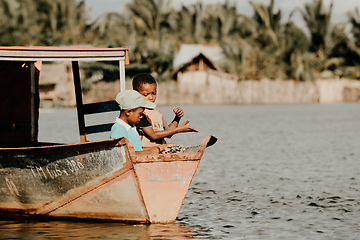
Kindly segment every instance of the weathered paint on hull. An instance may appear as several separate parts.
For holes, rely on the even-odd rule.
[[[127,171],[127,172],[100,187],[89,192],[61,207],[48,213],[49,216],[58,217],[76,217],[87,218],[108,219],[135,222],[148,222],[148,217],[144,203],[139,192],[136,179],[133,171]]]
[[[125,139],[109,140],[79,144],[32,148],[10,149],[0,149],[0,176],[3,180],[0,184],[0,214],[12,216],[16,214],[20,216],[35,217],[43,216],[61,218],[76,218],[113,220],[130,222],[167,223],[174,222],[176,218],[203,153],[209,142],[214,142],[214,136],[204,139],[197,152],[189,153],[158,155],[151,155],[144,157],[136,156],[132,145]]]
[[[199,159],[194,161],[181,161],[169,162],[147,163],[143,163],[135,164],[135,168],[143,198],[150,218],[150,222],[155,223],[170,223],[175,222],[177,216],[190,184],[199,163]]]

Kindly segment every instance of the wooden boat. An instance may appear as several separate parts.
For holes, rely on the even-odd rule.
[[[65,218],[107,220],[148,223],[171,223],[175,221],[183,201],[206,147],[213,145],[217,139],[212,136],[205,138],[199,146],[187,148],[186,152],[180,153],[140,156],[135,154],[133,146],[126,138],[108,139],[97,141],[88,141],[86,136],[91,133],[108,131],[112,124],[110,123],[93,126],[85,126],[85,115],[108,111],[118,111],[117,104],[113,101],[101,103],[83,104],[82,100],[78,61],[119,61],[120,77],[120,90],[125,89],[125,65],[128,60],[126,48],[50,47],[0,47],[0,107],[1,111],[0,122],[0,216],[7,218],[11,217],[46,218]],[[80,143],[65,144],[42,143],[37,141],[39,103],[38,80],[40,72],[36,61],[66,61],[72,61],[80,137]]]

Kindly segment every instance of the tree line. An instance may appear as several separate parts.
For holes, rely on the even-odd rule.
[[[148,72],[157,74],[160,79],[171,79],[172,64],[174,57],[181,44],[217,44],[223,49],[224,59],[219,63],[225,71],[238,75],[240,80],[247,79],[260,79],[264,77],[275,79],[313,80],[322,77],[332,78],[341,77],[360,79],[358,68],[360,64],[360,14],[357,8],[347,14],[348,22],[336,24],[331,23],[332,5],[325,7],[322,0],[315,0],[305,3],[303,7],[294,9],[284,22],[281,10],[274,10],[275,0],[271,0],[266,4],[250,1],[253,11],[253,15],[241,14],[233,3],[228,2],[212,4],[196,3],[175,9],[169,0],[131,0],[122,12],[107,12],[90,21],[88,9],[84,0],[0,0],[0,46],[16,45],[25,46],[30,45],[49,46],[72,45],[90,45],[100,47],[109,47],[130,46],[130,64],[127,68],[127,73]],[[292,16],[298,10],[305,23],[305,30],[292,20]],[[111,75],[112,67],[103,63],[101,67]]]

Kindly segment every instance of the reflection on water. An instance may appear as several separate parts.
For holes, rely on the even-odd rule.
[[[48,222],[10,222],[0,221],[0,235],[1,239],[175,239],[187,239],[192,238],[196,235],[191,229],[180,224],[175,224],[163,225],[159,224],[147,225],[133,225],[117,223],[93,223],[56,221]]]
[[[356,103],[326,105],[316,104],[284,105],[183,106],[185,113],[184,120],[191,119],[190,125],[196,127],[201,132],[181,134],[172,138],[170,142],[178,142],[185,146],[197,145],[205,137],[212,133],[220,140],[206,151],[193,180],[175,224],[163,225],[127,225],[115,223],[40,222],[32,223],[1,222],[0,238],[23,239],[93,239],[277,239],[360,239],[360,181],[360,104]],[[53,112],[42,112],[40,116],[40,130],[39,137],[41,141],[64,142],[79,142],[75,109],[60,109]],[[169,122],[172,118],[172,106],[160,107]],[[117,113],[101,118],[113,121]],[[93,139],[108,137],[105,135],[89,136]],[[87,119],[89,124],[98,119]]]

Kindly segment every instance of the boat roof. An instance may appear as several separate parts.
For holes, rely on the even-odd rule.
[[[38,122],[39,94],[38,81],[40,73],[40,69],[37,65],[42,61],[71,61],[72,65],[73,77],[78,119],[80,138],[80,142],[87,142],[86,134],[107,131],[109,130],[109,123],[90,126],[85,126],[85,115],[109,111],[118,111],[118,107],[115,101],[95,103],[83,104],[82,98],[79,67],[79,61],[119,61],[120,92],[125,89],[125,64],[129,64],[128,52],[128,48],[123,47],[115,48],[101,48],[80,46],[54,47],[34,46],[30,47],[18,46],[0,46],[0,63],[3,71],[0,71],[0,107],[1,111],[0,118],[0,144],[21,144],[36,143],[38,136]]]
[[[124,60],[126,65],[129,63],[128,52],[128,48],[123,47],[115,48],[106,48],[70,46],[64,47],[56,47],[34,46],[29,47],[19,46],[0,46],[0,60],[7,61],[74,61],[113,61]]]

